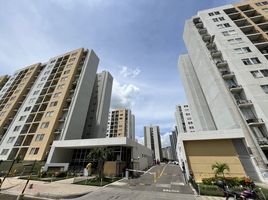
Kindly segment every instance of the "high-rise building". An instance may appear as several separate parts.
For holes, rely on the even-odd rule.
[[[185,161],[194,175],[199,179],[211,176],[211,165],[217,161],[224,162],[230,166],[230,176],[243,176],[247,175],[256,180],[263,180],[267,177],[268,135],[267,129],[268,117],[268,45],[267,26],[268,8],[267,1],[253,0],[232,5],[228,5],[198,12],[192,19],[186,21],[184,32],[184,40],[189,54],[180,56],[179,63],[180,72],[192,114],[196,132],[184,134],[182,138],[186,156]]]
[[[131,110],[123,108],[121,109],[116,109],[112,110],[109,114],[108,124],[107,133],[107,137],[111,138],[112,137],[126,137],[135,140],[135,118],[133,114],[131,114]]]
[[[166,147],[162,148],[162,153],[163,159],[172,160],[174,160],[172,153],[172,149],[171,146]]]
[[[160,130],[159,126],[155,126],[149,125],[151,126],[145,126],[144,129],[144,138],[145,146],[153,151],[154,155],[155,162],[156,161],[161,161],[162,159],[162,150],[161,143]]]
[[[195,130],[194,123],[192,118],[191,113],[189,106],[190,105],[184,104],[186,105],[177,105],[176,108],[175,115],[176,121],[178,132],[184,133],[187,132],[195,132]]]
[[[84,131],[82,139],[91,138],[106,138],[107,122],[109,112],[111,97],[113,78],[109,72],[105,71],[102,72],[97,74],[96,77],[93,90],[91,97]]]
[[[171,155],[171,159],[174,160],[178,160],[176,149],[177,149],[177,136],[178,138],[177,126],[175,126],[175,130],[173,130],[169,136],[170,141]]]
[[[78,49],[53,58],[44,64],[38,63],[17,71],[7,82],[0,92],[0,106],[1,110],[0,125],[0,129],[2,138],[0,148],[0,159],[3,160],[18,158],[25,160],[42,160],[46,158],[50,150],[50,147],[53,141],[67,139],[79,139],[84,133],[84,129],[89,109],[89,105],[95,81],[97,67],[99,60],[95,53],[91,50],[82,49]]]
[[[5,85],[9,78],[9,76],[5,75],[7,76],[0,76],[0,92],[2,88],[4,85]]]

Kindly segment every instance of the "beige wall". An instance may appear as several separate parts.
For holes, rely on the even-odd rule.
[[[193,173],[196,181],[201,182],[203,178],[207,178],[215,176],[211,167],[216,162],[227,163],[230,168],[230,172],[225,174],[227,176],[240,177],[245,177],[245,172],[241,163],[238,157],[235,149],[231,140],[228,139],[224,140],[220,140],[188,141],[184,141],[185,151],[187,156],[187,160],[190,169]]]

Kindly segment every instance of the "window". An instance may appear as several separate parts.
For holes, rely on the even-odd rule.
[[[268,85],[261,85],[261,87],[266,94],[268,94]]]
[[[38,90],[34,92],[33,95],[37,95],[38,94],[40,90]]]
[[[212,12],[207,14],[210,16],[214,16],[214,13]]]
[[[31,98],[29,101],[29,103],[33,103],[36,99],[37,98]]]
[[[38,83],[37,88],[41,88],[43,84],[39,84]]]
[[[70,62],[74,61],[76,59],[74,58],[70,58],[69,61]]]
[[[66,76],[62,78],[61,77],[61,81],[65,81],[68,77],[69,76]]]
[[[251,71],[251,75],[252,74],[254,78],[262,78],[263,77],[261,73],[257,70],[253,71]]]
[[[44,122],[42,123],[40,128],[48,128],[49,124],[49,122]]]
[[[55,111],[50,111],[46,113],[46,117],[49,117],[53,116],[54,112]]]
[[[62,84],[58,86],[57,89],[62,89],[63,88],[65,84]]]
[[[70,70],[66,70],[66,72],[65,70],[63,74],[67,74],[71,71]]]
[[[213,18],[213,20],[212,18],[213,22],[218,22],[218,18]]]
[[[67,64],[65,68],[70,68],[72,65],[73,64]]]
[[[13,101],[16,97],[17,96],[12,96],[10,99],[10,101]]]
[[[268,12],[268,8],[264,8],[262,9],[264,12]]]
[[[227,31],[224,31],[221,33],[225,36],[233,35],[237,33],[236,32],[235,30],[231,30]]]
[[[15,132],[20,130],[21,126],[15,126],[14,130],[13,131]]]
[[[8,141],[6,142],[8,143],[12,143],[14,141],[15,137],[9,137]]]
[[[221,21],[225,20],[224,17],[219,17],[220,22]]]
[[[264,77],[268,77],[268,69],[263,69],[265,70],[260,70],[260,71]]]
[[[55,93],[53,97],[55,98],[61,96],[61,92],[57,92],[59,93]]]
[[[224,27],[230,27],[232,26],[228,23],[224,23],[224,25],[223,23]]]
[[[47,79],[47,77],[44,77],[40,80],[43,81]]]
[[[1,153],[1,155],[6,155],[8,153],[9,149],[3,149]]]
[[[21,116],[19,119],[19,121],[24,121],[26,118],[26,116]]]
[[[57,103],[59,102],[55,101],[50,103],[50,107],[58,106],[57,105]]]
[[[6,112],[0,112],[0,117],[4,116]]]
[[[24,111],[27,112],[25,111],[30,111],[31,107],[26,107]]]
[[[43,74],[46,75],[50,73],[50,71],[47,71]]]
[[[260,6],[267,5],[268,3],[268,1],[262,1],[264,2],[260,2],[254,3],[258,6]]]
[[[34,155],[38,154],[39,148],[32,148],[29,153],[29,154]]]
[[[42,141],[44,137],[44,134],[37,134],[35,140],[36,141]]]
[[[248,47],[244,47],[240,48],[237,48],[233,50],[238,54],[242,54],[246,53],[251,52],[250,48]]]
[[[219,11],[215,11],[214,14],[219,15],[221,13]]]
[[[242,59],[242,62],[246,65],[258,64],[261,63],[257,57],[253,57],[255,58],[250,58]]]

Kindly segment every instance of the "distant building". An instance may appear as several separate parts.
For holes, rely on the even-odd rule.
[[[172,152],[172,150],[171,146],[166,147],[162,148],[162,151],[163,159],[171,160],[175,160],[173,158]]]
[[[149,125],[151,126],[145,126],[144,129],[144,134],[145,146],[150,149],[154,152],[154,159],[160,161],[162,160],[162,153],[161,142],[160,131],[159,126],[155,126]]]
[[[108,124],[107,130],[106,137],[112,138],[113,137],[126,137],[135,140],[135,117],[132,113],[131,115],[131,110],[123,108],[121,109],[115,109],[111,111],[110,111],[109,115]]]
[[[176,121],[178,132],[182,133],[189,132],[195,132],[195,128],[191,113],[189,106],[190,105],[185,104],[183,105],[177,105],[176,108],[175,115]]]
[[[178,132],[177,131],[177,127],[175,127],[175,130],[169,135],[170,141],[171,147],[170,145],[171,151],[171,159],[174,160],[178,160],[176,149],[177,143]]]

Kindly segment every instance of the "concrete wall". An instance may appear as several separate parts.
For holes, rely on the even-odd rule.
[[[225,140],[215,140],[193,141],[185,141],[184,144],[188,162],[189,166],[192,171],[196,181],[201,182],[203,177],[204,178],[214,177],[214,173],[211,167],[217,162],[226,163],[230,168],[230,172],[225,174],[227,176],[238,177],[243,177],[246,175],[242,165],[238,157],[237,158],[237,153],[233,144],[231,140],[227,139]]]

